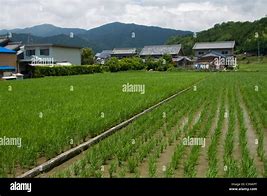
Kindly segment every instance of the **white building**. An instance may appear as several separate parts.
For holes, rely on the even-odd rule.
[[[30,45],[25,45],[24,52],[24,57],[23,62],[32,62],[32,60],[35,56],[35,58],[40,60],[42,62],[39,64],[45,64],[51,61],[53,61],[54,64],[58,63],[59,64],[69,63],[73,65],[81,65],[81,48],[79,47],[71,46],[67,46],[52,44],[28,44]],[[38,62],[34,62],[37,63],[38,65]]]

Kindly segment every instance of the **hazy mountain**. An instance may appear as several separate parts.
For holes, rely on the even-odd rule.
[[[53,25],[47,24],[40,25],[23,29],[0,30],[0,35],[6,34],[9,32],[13,32],[13,40],[18,41],[22,41],[25,43],[53,43],[67,45],[72,45],[84,47],[89,47],[93,48],[95,52],[98,52],[105,49],[109,49],[125,47],[132,47],[141,48],[147,45],[151,45],[164,44],[170,37],[180,35],[187,35],[193,33],[189,31],[183,31],[163,28],[150,26],[146,26],[133,24],[126,24],[117,22],[115,23],[108,24],[89,30],[74,28],[65,28],[57,27]],[[74,33],[74,38],[70,38],[70,32]]]
[[[79,35],[90,42],[93,42],[103,49],[110,49],[118,47],[134,47],[141,48],[147,45],[151,45],[164,44],[169,37],[177,35],[181,35],[192,34],[188,31],[182,31],[170,29],[166,29],[157,27],[146,26],[133,24],[112,23],[110,24],[104,25],[100,27],[89,30],[86,34]],[[134,38],[131,36],[134,34]]]
[[[52,36],[59,35],[63,34],[68,35],[72,32],[75,34],[82,34],[87,32],[87,30],[76,28],[63,28],[59,27],[49,24],[41,24],[43,25],[32,26],[34,27],[29,27],[22,29],[18,29],[4,30],[0,30],[0,34],[5,34],[9,32],[20,34],[28,34],[30,33],[32,35],[42,37],[48,37]]]
[[[47,37],[40,37],[28,34],[19,34],[13,33],[12,36],[12,41],[17,42],[21,41],[22,42],[25,44],[44,43],[48,43],[62,45],[75,46],[84,47],[88,47],[97,48],[97,46],[92,43],[89,43],[89,41],[83,39],[77,36],[75,36],[72,38],[69,36],[61,34],[62,35],[58,35]]]

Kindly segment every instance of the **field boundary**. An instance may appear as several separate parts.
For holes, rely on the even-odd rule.
[[[121,129],[125,127],[132,122],[141,116],[151,111],[169,101],[173,99],[179,95],[188,91],[194,87],[197,84],[208,78],[206,76],[205,78],[198,81],[189,87],[186,88],[178,92],[150,107],[130,118],[113,127],[93,138],[92,138],[85,142],[59,155],[36,167],[32,169],[17,177],[18,178],[32,178],[49,171],[65,162],[74,157],[80,154],[87,149],[97,143]]]

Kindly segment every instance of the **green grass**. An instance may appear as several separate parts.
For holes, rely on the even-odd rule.
[[[41,157],[48,159],[82,142],[127,119],[137,113],[182,89],[190,86],[194,83],[209,75],[206,73],[175,73],[143,72],[127,72],[123,73],[110,73],[78,76],[62,77],[50,77],[38,79],[32,79],[21,81],[0,81],[0,117],[1,121],[0,132],[0,137],[18,137],[22,138],[22,147],[18,148],[14,146],[0,146],[0,176],[15,176],[17,168],[31,168],[37,164],[37,159]],[[127,83],[134,84],[145,84],[145,94],[135,93],[122,93],[122,85]]]
[[[239,71],[244,71],[251,72],[249,71],[258,72],[267,72],[267,63],[254,63],[250,64],[240,64],[239,67]]]
[[[239,71],[244,72],[242,71],[249,72],[266,72],[267,70],[267,56],[261,56],[258,58],[257,56],[253,56],[249,57],[243,56],[242,55],[237,57],[237,62],[239,66]]]

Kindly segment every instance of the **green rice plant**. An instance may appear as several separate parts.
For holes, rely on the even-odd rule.
[[[117,161],[115,160],[111,162],[113,163],[110,164],[110,167],[108,171],[109,173],[110,178],[113,178],[114,177],[113,174],[116,173],[118,165]]]
[[[130,173],[134,173],[136,169],[137,165],[138,167],[138,162],[136,158],[137,157],[132,156],[134,157],[130,157],[127,162],[128,164],[128,169]]]
[[[169,166],[166,168],[165,175],[165,177],[168,178],[172,178],[174,174],[174,170],[173,167]]]
[[[149,177],[153,178],[154,177],[156,176],[156,168],[157,170],[156,165],[156,160],[154,156],[153,155],[149,158],[148,162],[149,166]]]

